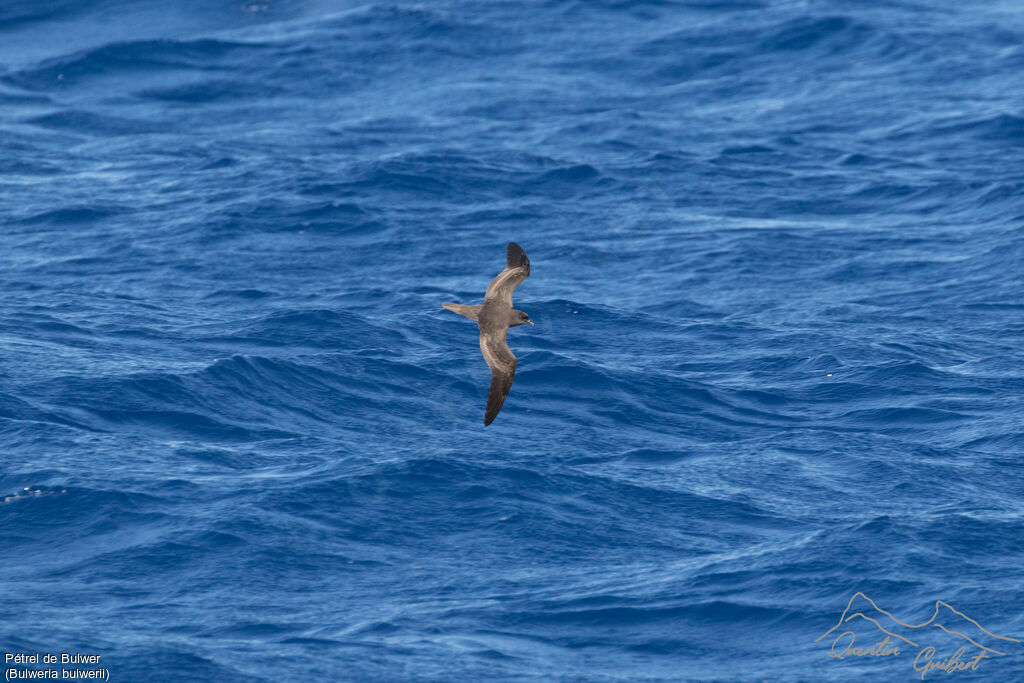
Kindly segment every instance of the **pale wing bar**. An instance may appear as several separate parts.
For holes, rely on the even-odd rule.
[[[514,377],[514,369],[510,372],[500,372],[496,370],[492,370],[492,380],[490,385],[484,423],[487,426],[492,423],[500,411],[513,383]]]
[[[497,299],[506,305],[512,307],[512,296],[516,287],[530,275],[530,262],[522,248],[514,242],[509,242],[507,249],[507,266],[492,282],[488,287],[485,296],[485,301]]]
[[[517,359],[506,344],[504,331],[499,338],[487,333],[482,332],[480,336],[480,347],[485,360],[490,368],[492,376],[485,413],[485,426],[489,425],[497,416],[509,392],[512,385],[517,364]]]

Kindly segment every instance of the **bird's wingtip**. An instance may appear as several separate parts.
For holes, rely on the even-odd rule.
[[[507,264],[509,268],[520,267],[529,267],[529,260],[521,246],[514,242],[509,242],[507,248]]]

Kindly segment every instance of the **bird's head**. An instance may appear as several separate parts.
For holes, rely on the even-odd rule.
[[[534,324],[526,313],[521,311],[514,311],[513,321],[513,325],[529,324],[534,327]]]

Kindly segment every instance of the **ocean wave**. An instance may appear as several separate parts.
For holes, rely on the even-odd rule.
[[[113,43],[47,60],[35,67],[16,71],[5,75],[2,82],[28,90],[49,91],[59,86],[63,88],[77,86],[91,77],[110,77],[116,74],[150,74],[163,71],[223,71],[241,64],[262,46],[256,43],[243,43],[210,39],[184,41],[172,40],[154,40]],[[237,61],[225,63],[225,58],[231,56]],[[211,61],[216,61],[220,66],[212,66]]]

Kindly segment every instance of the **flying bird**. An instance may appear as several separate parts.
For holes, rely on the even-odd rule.
[[[476,321],[480,331],[479,343],[483,356],[491,371],[492,378],[489,390],[484,422],[485,427],[493,422],[500,410],[512,385],[517,364],[517,359],[508,346],[506,340],[508,328],[525,324],[535,325],[526,313],[512,308],[513,291],[530,275],[530,262],[522,248],[514,242],[509,242],[507,249],[507,267],[488,285],[483,305],[465,305],[453,303],[442,303],[444,308]]]

